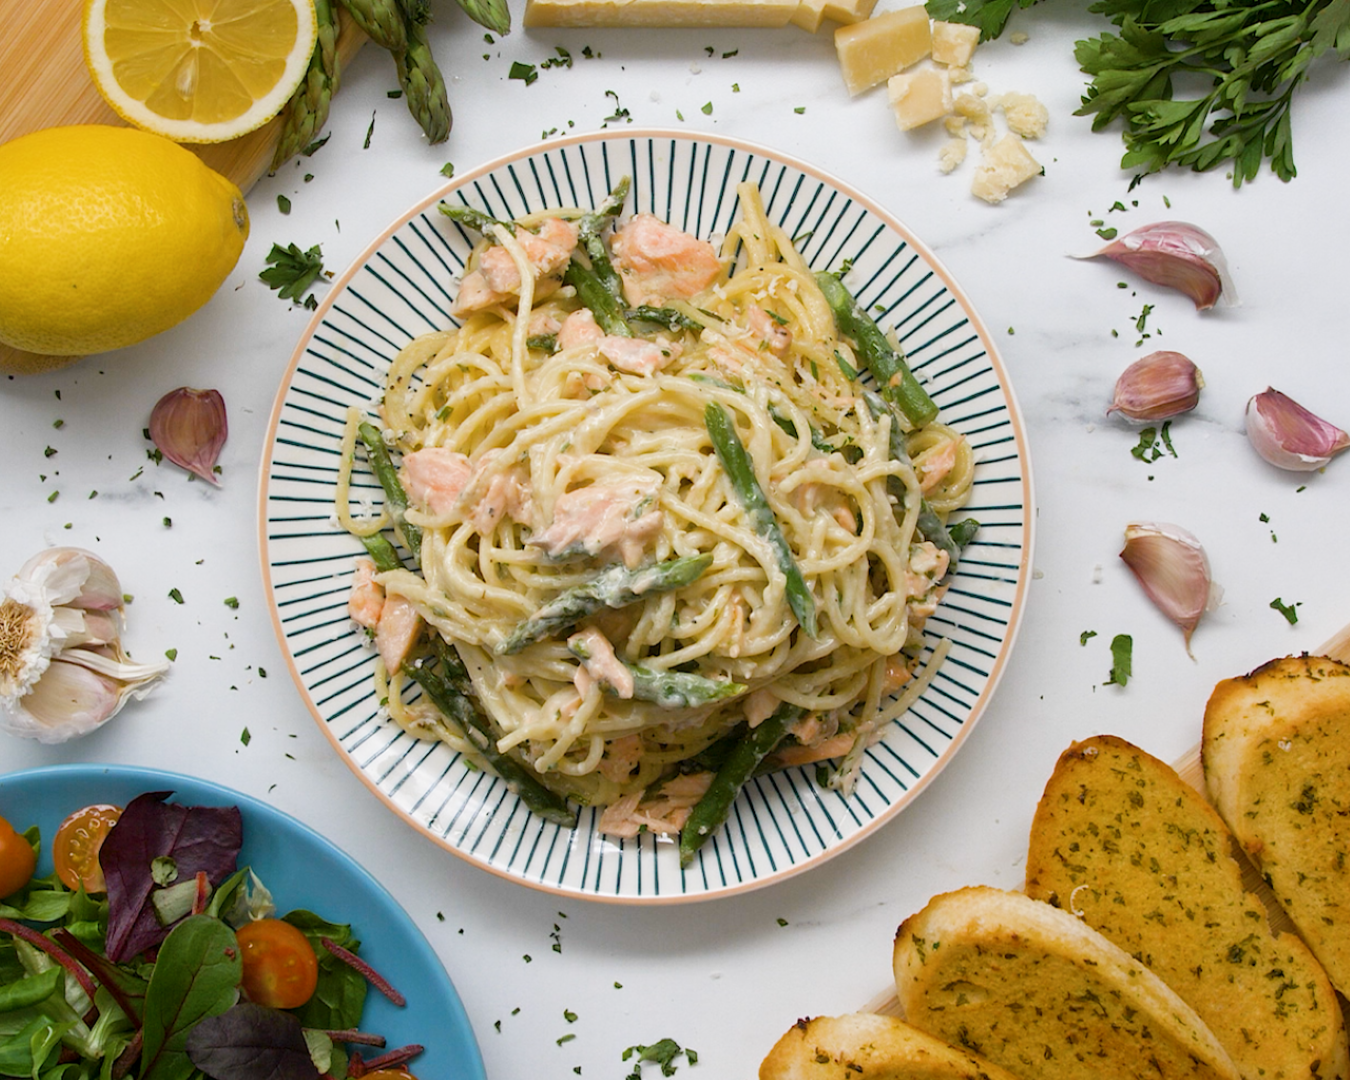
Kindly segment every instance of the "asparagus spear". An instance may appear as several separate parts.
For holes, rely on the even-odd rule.
[[[342,5],[371,40],[383,48],[395,54],[405,51],[408,45],[405,14],[398,0],[339,0]]]
[[[601,233],[610,220],[620,213],[631,185],[630,177],[624,176],[603,202],[591,212],[578,220],[578,239],[591,261],[591,268],[597,278],[616,299],[622,299],[622,283],[610,260],[608,252],[601,237]]]
[[[831,309],[839,333],[852,340],[876,380],[882,397],[899,407],[911,427],[920,427],[935,420],[938,408],[909,369],[902,355],[891,344],[877,325],[855,300],[837,275],[829,272],[817,272],[815,278]]]
[[[718,769],[708,790],[692,810],[680,834],[679,848],[681,867],[687,867],[702,844],[726,819],[735,798],[760,763],[785,737],[788,730],[806,711],[801,708],[783,701],[773,714],[754,728],[732,749]]]
[[[455,206],[442,201],[438,206],[439,212],[462,225],[495,240],[492,232],[493,226],[500,226],[513,236],[516,231],[516,226],[514,222],[498,220],[479,210],[466,206]]]
[[[434,60],[422,24],[406,19],[407,46],[403,51],[394,53],[398,75],[409,110],[422,128],[431,144],[443,143],[448,137],[453,122],[445,82]]]
[[[416,562],[420,560],[421,528],[406,521],[405,514],[408,504],[407,496],[397,476],[397,472],[379,431],[370,422],[362,422],[358,427],[358,434],[365,446],[369,463],[385,493],[386,505],[397,529]]]
[[[670,331],[689,330],[698,331],[703,329],[703,324],[671,308],[641,305],[627,313],[627,317],[631,320],[650,322],[663,326]]]
[[[377,533],[372,535],[359,538],[375,565],[377,571],[382,572],[405,568],[394,547],[383,534]]]
[[[470,740],[491,766],[529,810],[548,820],[567,827],[575,827],[576,818],[563,797],[545,787],[526,766],[512,756],[497,749],[490,722],[471,697],[461,692],[448,679],[438,676],[427,666],[404,664],[403,672],[418,683],[436,708]]]
[[[338,22],[336,10],[328,0],[315,0],[318,34],[305,76],[284,108],[281,134],[271,164],[272,173],[310,144],[323,128],[327,118],[332,96],[338,88],[339,78],[337,51]]]
[[[473,20],[498,35],[505,35],[509,33],[511,26],[510,14],[506,0],[458,0],[459,6]]]
[[[562,280],[576,289],[577,297],[594,315],[597,323],[606,334],[625,337],[633,337],[632,331],[625,319],[620,301],[597,274],[574,259],[569,263]]]
[[[814,639],[818,634],[814,599],[797,565],[791,549],[755,476],[750,458],[736,431],[729,413],[718,402],[709,402],[705,410],[705,422],[721,465],[748,514],[755,532],[769,543],[786,578],[786,594],[789,606],[807,635]]]
[[[639,664],[633,664],[620,660],[633,677],[633,698],[652,702],[663,708],[682,708],[695,707],[738,695],[746,690],[746,686],[727,680],[713,680],[697,674],[675,671],[658,671]],[[591,652],[580,634],[567,642],[569,651],[583,662],[591,658]],[[609,683],[600,678],[602,688],[612,693],[616,689]]]
[[[529,645],[546,639],[604,607],[619,609],[645,598],[648,594],[672,591],[692,583],[711,565],[712,555],[685,556],[631,570],[620,564],[609,566],[587,581],[567,589],[538,609],[535,614],[518,624],[496,648],[497,653],[505,655],[514,654]]]

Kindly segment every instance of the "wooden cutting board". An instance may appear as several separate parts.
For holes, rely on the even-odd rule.
[[[1254,864],[1242,857],[1242,873],[1245,887],[1259,898],[1267,909],[1271,926],[1278,931],[1296,933],[1292,922],[1267,885]],[[1180,777],[1203,795],[1206,795],[1199,743],[1173,765]],[[1350,665],[1350,623],[1317,649],[1315,653]],[[862,1011],[904,1018],[894,988],[888,988],[877,995],[862,1007]]]
[[[73,124],[124,125],[95,89],[84,63],[81,36],[82,0],[0,0],[0,107],[0,144],[38,129]],[[186,147],[247,192],[267,170],[280,135],[280,122],[275,120],[245,136],[225,143]],[[75,358],[42,358],[0,344],[0,370],[46,371],[73,362]],[[340,71],[368,39],[343,10],[339,12],[338,62]]]

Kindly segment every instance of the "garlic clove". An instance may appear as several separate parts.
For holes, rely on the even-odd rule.
[[[120,610],[124,604],[122,588],[116,574],[106,562],[90,551],[73,547],[54,547],[41,552],[29,559],[19,571],[18,577],[34,581],[41,581],[54,603],[66,604],[76,608],[104,611]]]
[[[58,743],[90,732],[115,715],[125,701],[122,689],[115,680],[85,667],[58,659],[51,663],[32,691],[23,698],[17,707],[11,707],[2,715],[3,726],[13,734],[34,738],[43,743]]]
[[[1185,222],[1165,221],[1143,227],[1113,241],[1092,256],[1109,258],[1132,270],[1147,281],[1179,290],[1192,299],[1197,310],[1209,309],[1220,300],[1229,305],[1237,303],[1236,292],[1222,251],[1213,237],[1202,229]]]
[[[103,611],[82,611],[72,608],[58,609],[57,615],[75,616],[74,624],[67,629],[65,644],[67,648],[111,645],[118,644],[120,640],[120,622],[114,615]]]
[[[155,405],[150,418],[149,431],[153,441],[167,459],[194,474],[218,486],[220,481],[213,470],[228,433],[228,424],[224,400],[218,391],[183,387],[167,393]]]
[[[1158,351],[1130,364],[1117,380],[1112,403],[1106,413],[1118,412],[1134,421],[1150,421],[1168,419],[1193,409],[1197,406],[1204,381],[1201,372],[1189,358],[1178,352]]]
[[[1318,417],[1279,391],[1268,388],[1264,392],[1251,398],[1246,408],[1246,430],[1251,444],[1266,461],[1280,468],[1293,471],[1314,471],[1326,465],[1333,456],[1350,446],[1350,435]]]
[[[1137,522],[1128,524],[1125,530],[1125,546],[1119,555],[1134,574],[1148,596],[1161,612],[1183,629],[1188,653],[1190,638],[1202,615],[1218,604],[1223,591],[1212,583],[1208,560],[1198,539],[1186,530],[1172,524]]]

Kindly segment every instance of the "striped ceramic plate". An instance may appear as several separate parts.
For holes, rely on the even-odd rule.
[[[261,550],[274,623],[292,674],[319,725],[351,768],[395,813],[448,850],[492,872],[541,889],[614,902],[663,903],[696,900],[761,886],[813,866],[858,841],[904,808],[958,749],[987,703],[1008,659],[1025,597],[1032,540],[1030,463],[1013,393],[991,339],[953,280],[909,230],[868,199],[813,167],[736,140],[661,132],[600,133],[557,141],[483,166],[424,199],[383,235],[335,282],[295,351],[274,407],[260,485]],[[375,656],[345,610],[359,543],[333,524],[340,431],[348,405],[367,406],[379,396],[390,359],[415,335],[448,326],[456,282],[474,239],[436,211],[442,198],[506,219],[554,205],[596,205],[624,174],[632,177],[631,211],[647,211],[703,237],[724,232],[738,213],[735,185],[749,178],[760,185],[770,217],[782,224],[814,267],[835,268],[851,260],[851,283],[861,302],[896,332],[947,422],[969,436],[978,460],[971,513],[982,525],[928,631],[951,640],[950,654],[923,696],[868,753],[861,780],[848,799],[818,786],[810,768],[759,776],[739,796],[726,825],[682,871],[673,844],[645,835],[620,842],[596,832],[598,813],[585,808],[575,829],[560,828],[529,814],[502,780],[477,770],[442,744],[414,740],[381,713],[371,677]],[[358,470],[352,485],[378,500],[379,485]]]

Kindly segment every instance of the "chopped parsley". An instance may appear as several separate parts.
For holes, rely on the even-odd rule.
[[[539,66],[543,69],[559,67],[571,68],[573,65],[573,59],[569,51],[561,46],[555,45],[554,48],[557,56],[544,60]]]
[[[535,65],[518,61],[512,63],[507,79],[522,81],[528,86],[537,80],[538,76]]]
[[[247,747],[251,741],[251,734],[247,726],[242,729],[240,740],[242,744]]]
[[[602,122],[602,128],[612,122],[625,121],[632,124],[632,118],[629,110],[621,106],[617,93],[611,89],[604,92],[607,98],[612,98],[614,103],[614,113],[606,118]]]
[[[239,600],[234,596],[224,599],[224,605],[233,610],[237,610],[239,607]]]
[[[659,1065],[662,1077],[670,1077],[677,1071],[673,1060],[682,1052],[690,1066],[698,1063],[698,1053],[691,1049],[683,1049],[673,1039],[665,1038],[654,1044],[648,1046],[640,1045],[632,1046],[623,1051],[622,1060],[626,1062],[637,1055],[633,1070],[624,1080],[641,1080],[642,1063],[649,1062]]]
[[[301,154],[306,157],[309,157],[322,148],[331,137],[331,133],[311,142],[301,150]]]
[[[176,661],[177,655],[177,648],[172,648],[165,650],[164,655],[171,662]]]
[[[1294,626],[1298,621],[1298,615],[1296,609],[1302,602],[1296,602],[1292,604],[1285,604],[1279,596],[1270,602],[1269,607],[1283,615],[1289,624]]]
[[[1138,442],[1130,451],[1132,456],[1145,463],[1154,463],[1168,453],[1174,458],[1178,457],[1171,440],[1170,432],[1171,420],[1163,422],[1161,430],[1149,425],[1141,429]]]
[[[1103,685],[1114,685],[1125,686],[1132,674],[1132,636],[1118,633],[1111,641],[1112,665],[1108,679]]]
[[[706,115],[711,115],[713,111],[713,105],[710,100],[701,107],[701,111]]]
[[[284,248],[274,243],[265,261],[270,265],[258,275],[271,289],[277,290],[282,300],[299,300],[324,271],[320,245],[315,245],[303,252],[294,242]]]
[[[363,143],[363,149],[369,149],[371,144],[375,123],[376,111],[372,110],[372,115]]]
[[[455,167],[452,162],[448,162],[439,170],[440,174],[447,178],[453,178],[455,171]]]
[[[1115,227],[1097,228],[1096,233],[1101,239],[1109,241],[1115,239],[1118,234],[1118,230]]]
[[[1080,635],[1080,646],[1086,646],[1087,642],[1092,638],[1098,636],[1096,630],[1085,630]]]
[[[169,598],[180,605],[184,603],[184,599],[179,589],[175,587],[170,589],[168,593]]]
[[[793,109],[795,114],[800,115],[804,114],[806,110],[805,106],[798,106]]]
[[[292,205],[290,199],[283,194],[278,194],[276,198],[279,212],[284,215],[290,215]]]

